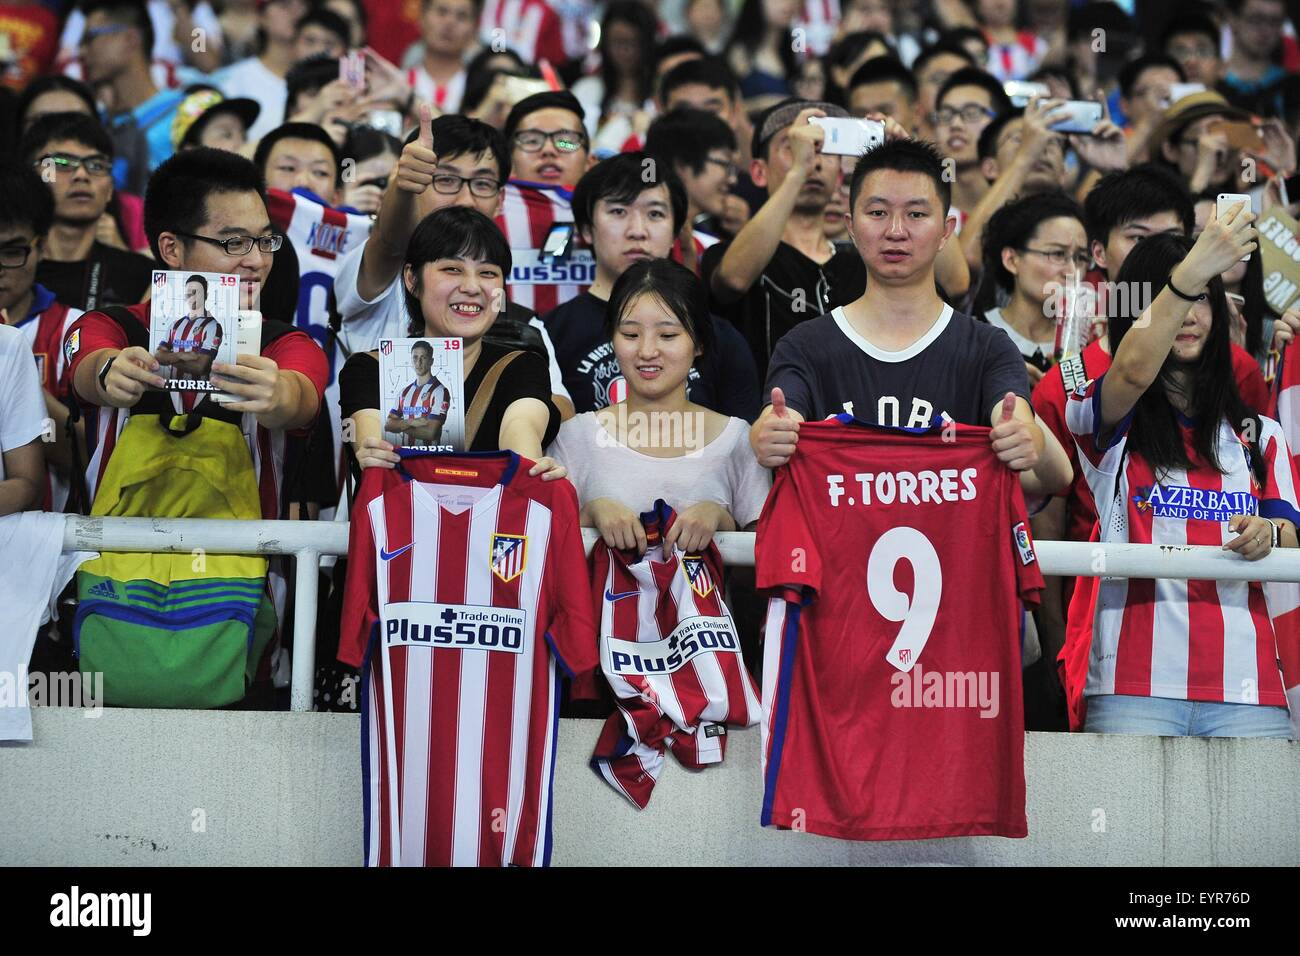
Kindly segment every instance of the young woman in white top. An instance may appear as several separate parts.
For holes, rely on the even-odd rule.
[[[596,528],[609,547],[645,552],[647,544],[639,516],[662,497],[678,515],[664,542],[667,549],[675,544],[689,552],[706,548],[715,532],[740,530],[756,524],[770,484],[769,473],[758,464],[748,440],[748,423],[712,411],[687,400],[686,379],[695,360],[713,345],[711,324],[700,320],[708,316],[705,288],[690,270],[665,258],[634,263],[613,285],[605,320],[626,386],[626,398],[599,411],[581,414],[563,424],[548,454],[565,467],[578,492],[582,525]]]
[[[1032,385],[1036,385],[1053,362],[1057,315],[1050,300],[1073,281],[1080,281],[1090,266],[1087,235],[1079,205],[1062,193],[1041,193],[1006,204],[993,215],[986,226],[984,244],[985,286],[993,285],[1010,299],[1005,305],[992,309],[982,295],[977,305],[985,305],[984,319],[990,324],[1003,329],[1024,356]]]

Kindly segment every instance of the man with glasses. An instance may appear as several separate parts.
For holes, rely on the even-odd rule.
[[[1012,108],[1001,83],[990,74],[977,68],[964,68],[951,75],[940,90],[930,121],[952,182],[952,214],[957,217],[956,233],[959,237],[967,227],[966,220],[990,187],[981,170],[978,149],[979,136],[995,117]],[[973,262],[968,251],[967,260],[973,268],[978,268],[978,257]]]
[[[512,107],[503,131],[510,154],[511,178],[505,189],[497,219],[512,249],[513,266],[510,284],[512,299],[542,315],[575,297],[589,282],[594,266],[585,250],[575,251],[571,240],[566,255],[557,258],[567,279],[558,282],[549,278],[552,272],[543,260],[542,248],[556,224],[572,224],[572,188],[593,162],[584,124],[584,110],[575,96],[565,90],[531,95]],[[569,274],[579,274],[577,281],[567,280]]]
[[[690,237],[695,247],[695,271],[699,271],[698,260],[706,249],[718,241],[732,186],[738,178],[736,137],[730,126],[715,114],[687,107],[681,107],[661,116],[650,125],[646,137],[646,151],[675,172],[685,188],[688,200],[687,219]],[[678,246],[676,258],[680,259],[682,250]]]
[[[1219,89],[1233,103],[1253,111],[1274,114],[1281,113],[1281,104],[1275,87],[1287,76],[1287,71],[1279,62],[1285,27],[1288,22],[1286,4],[1281,0],[1228,0],[1228,24],[1231,28],[1232,44],[1230,55],[1226,63]],[[1274,101],[1265,106],[1265,99]]]
[[[106,211],[113,194],[112,172],[113,143],[97,119],[81,113],[48,113],[31,126],[19,149],[23,161],[35,169],[52,195],[55,204],[54,221],[46,239],[36,279],[61,302],[78,309],[93,310],[103,305],[130,304],[142,301],[149,289],[154,263],[149,258],[99,241],[102,224],[112,222]]]
[[[283,237],[274,232],[263,196],[263,179],[252,162],[229,152],[200,147],[173,156],[151,176],[145,200],[145,225],[152,249],[162,268],[175,271],[234,274],[240,279],[240,308],[255,309]],[[327,359],[310,337],[275,316],[263,315],[260,354],[239,354],[235,365],[213,363],[212,384],[239,399],[218,406],[205,392],[192,407],[196,414],[231,419],[232,413],[251,439],[264,519],[286,518],[280,507],[283,472],[282,448],[286,433],[310,428],[316,417],[328,375]],[[71,387],[88,412],[87,436],[92,446],[87,479],[93,489],[102,477],[127,414],[153,389],[163,388],[165,370],[148,348],[151,302],[145,302],[126,309],[85,313],[72,327],[63,341]]]
[[[435,211],[450,206],[466,206],[498,219],[504,196],[503,185],[510,171],[510,158],[502,135],[486,123],[454,113],[431,119],[428,105],[420,106],[421,125],[409,135],[388,186],[369,239],[351,248],[340,258],[334,287],[342,323],[342,335],[351,353],[375,350],[381,337],[406,337],[410,322],[401,278],[407,245],[418,223]],[[554,401],[566,418],[572,415],[572,404],[564,388],[552,345],[536,312],[509,300],[489,335],[508,328],[516,335],[526,335],[546,352]]]
[[[967,50],[958,41],[946,40],[924,48],[911,65],[911,70],[916,78],[917,92],[914,116],[915,132],[918,138],[930,141],[937,141],[937,133],[932,122],[939,92],[951,76],[960,70],[978,65]]]
[[[1161,46],[1165,54],[1179,64],[1187,82],[1204,84],[1207,89],[1215,89],[1222,76],[1222,64],[1220,56],[1220,30],[1216,23],[1207,16],[1199,13],[1187,13],[1175,17],[1165,29]]]

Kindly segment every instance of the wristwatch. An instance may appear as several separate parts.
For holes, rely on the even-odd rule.
[[[105,363],[97,375],[97,379],[101,392],[106,392],[106,380],[108,373],[114,362],[117,356],[113,356]]]

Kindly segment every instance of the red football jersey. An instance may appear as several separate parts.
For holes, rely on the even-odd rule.
[[[686,554],[675,547],[669,560],[662,559],[662,536],[676,517],[665,502],[657,501],[653,510],[640,515],[649,546],[645,556],[614,550],[597,540],[592,556],[594,602],[600,609],[601,668],[617,699],[618,711],[608,718],[593,755],[592,766],[617,790],[643,810],[663,767],[665,747],[685,766],[695,770],[724,759],[727,725],[746,727],[759,722],[759,697],[742,658],[739,636],[722,597],[723,564],[715,544],[701,554]]]
[[[559,671],[588,678],[598,663],[589,591],[571,586],[587,574],[576,496],[569,482],[544,482],[527,474],[532,463],[511,452],[432,454],[404,450],[399,468],[366,470],[353,508],[339,660],[364,669],[361,706],[366,865],[548,865],[551,851],[551,801],[559,695]]]
[[[1032,548],[1018,477],[996,459],[985,428],[950,424],[926,432],[879,428],[845,416],[801,425],[797,453],[777,474],[757,529],[757,586],[782,589],[770,602],[765,642],[763,738],[765,793],[761,822],[847,839],[910,839],[970,835],[1026,836],[1020,636],[1022,602],[1035,605],[1043,583]]]

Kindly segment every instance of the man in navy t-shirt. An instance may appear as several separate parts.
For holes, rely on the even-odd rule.
[[[967,425],[991,425],[990,440],[1000,460],[1019,473],[1025,490],[1040,494],[1058,491],[1070,483],[1070,465],[1058,443],[1036,424],[1024,362],[1005,333],[952,310],[935,292],[934,261],[953,233],[955,219],[949,215],[951,188],[943,177],[942,159],[932,145],[907,138],[891,138],[859,159],[850,187],[850,235],[869,273],[865,292],[860,298],[789,331],[775,346],[766,381],[772,400],[751,430],[751,440],[761,464],[775,468],[789,460],[798,441],[799,423],[848,412],[864,421],[886,426],[921,428],[940,416]]]

